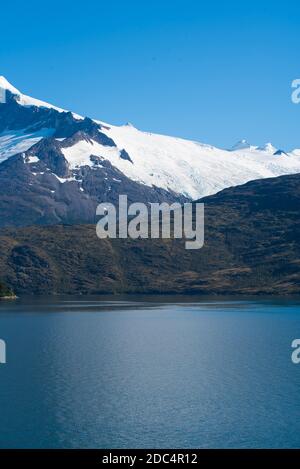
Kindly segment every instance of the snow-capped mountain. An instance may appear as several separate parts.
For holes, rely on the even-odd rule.
[[[116,126],[86,118],[24,95],[4,78],[0,77],[0,95],[5,97],[0,104],[0,209],[2,225],[38,223],[93,221],[97,202],[105,200],[116,201],[119,193],[128,194],[128,200],[154,202],[196,199],[213,194],[227,187],[234,186],[253,180],[300,172],[300,151],[286,152],[278,150],[269,143],[262,147],[251,145],[245,140],[240,141],[230,151],[197,142],[140,131],[131,124]]]
[[[241,139],[243,140],[239,140],[235,145],[234,144],[230,150],[231,151],[243,150],[247,149],[251,149],[252,146],[248,142],[246,139]],[[253,148],[255,148],[254,146]]]

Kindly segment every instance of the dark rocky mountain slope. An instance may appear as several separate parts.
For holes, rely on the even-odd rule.
[[[300,294],[300,174],[265,180],[254,181],[238,187],[227,189],[213,196],[203,199],[205,203],[205,245],[200,251],[185,251],[183,240],[99,240],[96,236],[95,225],[55,226],[38,226],[0,229],[0,278],[18,294],[87,294],[132,292],[149,293],[226,294]]]

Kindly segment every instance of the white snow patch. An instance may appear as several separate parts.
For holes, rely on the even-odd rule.
[[[39,158],[36,156],[29,156],[28,159],[28,163],[35,163],[39,162]]]
[[[120,155],[119,151],[116,147],[104,146],[94,141],[89,141],[83,140],[78,142],[74,145],[70,147],[60,149],[69,163],[71,169],[76,169],[76,167],[84,166],[88,166],[93,167],[94,165],[90,158],[91,155],[98,156],[108,159],[115,162],[120,159]]]
[[[50,173],[54,176],[59,180],[59,182],[63,184],[64,183],[73,181],[77,181],[75,177],[71,176],[68,178],[62,178],[58,176],[54,173]]]

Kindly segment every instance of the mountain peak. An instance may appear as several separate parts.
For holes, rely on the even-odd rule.
[[[10,91],[13,94],[20,94],[20,91],[11,84],[4,76],[0,76],[0,88]]]
[[[135,129],[135,126],[130,122],[125,122],[127,123],[123,126],[126,127],[127,127]]]
[[[258,148],[259,151],[262,151],[267,152],[273,154],[277,151],[277,148],[273,146],[273,144],[269,142],[264,145]]]
[[[33,106],[54,109],[59,112],[65,112],[65,110],[48,103],[26,95],[22,93],[9,82],[4,76],[0,76],[0,90],[8,91],[14,95],[17,95],[17,101],[19,105],[26,106]],[[73,116],[79,119],[82,119],[82,117],[78,115],[73,113]]]
[[[251,146],[246,139],[243,139],[239,141],[230,149],[232,151],[244,149],[250,149],[251,147]]]

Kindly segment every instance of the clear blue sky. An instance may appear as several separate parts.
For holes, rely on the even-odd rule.
[[[300,1],[206,1],[129,1],[90,0],[78,3],[64,0],[47,2],[29,0],[25,2],[7,2],[1,5],[1,28],[0,73],[25,93],[86,115],[117,124],[129,121],[141,129],[189,138],[225,147],[231,146],[237,140],[244,137],[257,145],[271,140],[276,146],[286,148],[300,147],[300,107],[291,102],[291,81],[300,77]]]

